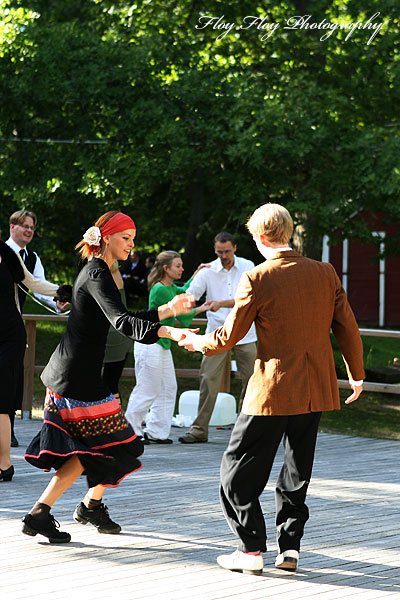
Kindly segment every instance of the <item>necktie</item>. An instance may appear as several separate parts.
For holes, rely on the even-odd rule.
[[[24,263],[25,261],[26,252],[25,249],[21,249],[19,252],[20,255],[23,261]]]

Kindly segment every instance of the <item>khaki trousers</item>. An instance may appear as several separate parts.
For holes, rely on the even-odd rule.
[[[208,427],[215,404],[217,395],[220,389],[222,376],[224,372],[225,363],[230,350],[210,357],[204,356],[201,364],[200,373],[200,393],[198,409],[198,414],[190,429],[190,434],[202,440],[208,440]],[[241,407],[248,381],[254,370],[257,346],[255,342],[245,344],[241,344],[234,347],[235,358],[242,381],[242,389],[240,398],[239,411]]]

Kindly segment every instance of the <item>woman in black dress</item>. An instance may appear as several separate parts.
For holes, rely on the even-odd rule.
[[[195,298],[184,293],[158,309],[131,313],[124,306],[109,268],[115,260],[125,260],[131,251],[136,233],[135,224],[126,214],[110,211],[98,219],[93,227],[88,230],[79,244],[82,256],[90,259],[78,276],[73,287],[71,311],[65,333],[40,378],[47,387],[43,427],[26,451],[25,459],[35,466],[46,470],[55,469],[56,473],[43,493],[28,514],[23,519],[23,533],[34,536],[38,533],[48,538],[51,543],[69,542],[71,538],[68,533],[59,531],[59,525],[49,511],[54,503],[82,473],[86,474],[89,490],[82,502],[77,505],[74,515],[75,520],[83,524],[91,523],[102,533],[120,533],[121,527],[110,519],[107,508],[101,501],[106,487],[115,487],[128,474],[140,468],[141,464],[137,457],[143,453],[143,444],[121,413],[120,407],[101,377],[101,372],[107,335],[110,323],[120,332],[134,340],[147,344],[156,343],[162,336],[178,341],[184,334],[185,330],[164,326],[159,321],[169,316],[190,311]]]
[[[17,284],[22,283],[32,290],[45,295],[55,296],[58,289],[57,285],[38,279],[28,272],[20,257],[4,242],[0,240],[0,390],[0,481],[11,481],[14,473],[14,468],[11,463],[10,454],[11,426],[10,417],[14,416],[14,411],[20,408],[17,404],[22,395],[24,372],[23,362],[26,343],[26,334],[19,308]]]

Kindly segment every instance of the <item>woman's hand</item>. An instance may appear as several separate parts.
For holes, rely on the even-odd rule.
[[[209,268],[211,267],[211,263],[201,263],[197,268],[193,274],[191,278],[194,278],[195,276],[201,269],[205,268]]]
[[[196,301],[194,295],[185,293],[179,294],[173,298],[169,303],[168,301],[168,306],[171,312],[171,316],[176,316],[180,314],[184,314],[191,311],[195,305]]]

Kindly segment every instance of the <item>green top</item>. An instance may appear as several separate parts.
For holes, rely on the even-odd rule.
[[[193,279],[191,279],[181,287],[174,284],[168,286],[161,283],[157,283],[151,288],[149,296],[149,309],[154,309],[164,304],[166,304],[170,301],[177,295],[185,292],[188,288]],[[176,318],[181,322],[184,327],[188,327],[196,313],[195,308],[189,313],[178,315]],[[166,349],[170,349],[172,341],[167,338],[161,338],[157,343],[161,345]],[[175,322],[175,317],[172,316],[161,321],[162,325],[174,326]]]

